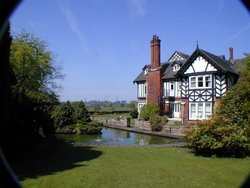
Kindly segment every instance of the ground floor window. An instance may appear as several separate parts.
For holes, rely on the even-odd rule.
[[[202,119],[206,119],[210,117],[212,113],[212,103],[206,102],[198,102],[196,103],[190,103],[189,106],[189,119],[191,120]]]
[[[181,108],[180,103],[170,103],[170,112],[172,116],[172,117],[179,118],[180,114],[180,112]]]
[[[141,108],[146,104],[144,103],[138,103],[138,111],[140,114]]]

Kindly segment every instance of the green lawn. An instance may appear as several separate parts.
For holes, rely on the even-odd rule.
[[[238,187],[250,171],[250,158],[241,159],[225,158],[213,158],[199,157],[195,156],[186,149],[166,147],[70,147],[61,147],[52,147],[46,150],[39,151],[35,154],[31,153],[27,156],[21,162],[17,162],[14,166],[23,186],[36,188],[41,187],[47,188],[64,187],[74,188],[79,187],[105,187],[109,188],[126,187],[130,188],[151,187]]]

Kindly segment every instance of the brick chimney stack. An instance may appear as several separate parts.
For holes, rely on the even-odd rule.
[[[154,35],[153,34],[153,38],[150,43],[151,43],[151,68],[154,69],[159,67],[160,65],[160,43],[161,41],[158,36]]]
[[[229,49],[229,61],[230,63],[234,63],[233,50],[233,48],[231,46]]]
[[[161,112],[162,110],[162,104],[163,106],[162,100],[163,94],[162,96],[163,91],[162,86],[162,72],[160,64],[160,43],[161,41],[158,36],[154,35],[153,38],[150,43],[151,43],[151,67],[150,67],[146,78],[147,88],[147,95],[146,99],[147,103],[155,103],[159,105]]]

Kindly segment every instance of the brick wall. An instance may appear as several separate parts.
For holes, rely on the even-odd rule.
[[[147,103],[155,103],[160,104],[161,101],[160,100],[162,97],[162,91],[161,76],[161,72],[160,70],[156,70],[158,71],[149,72],[147,77],[146,79],[147,85],[148,83],[147,98]]]

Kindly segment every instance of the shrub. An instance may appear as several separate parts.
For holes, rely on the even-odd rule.
[[[189,142],[190,147],[191,147],[196,155],[211,156],[215,155],[216,156],[223,156],[242,157],[247,155],[248,150],[247,135],[245,129],[240,129],[237,125],[232,123],[229,119],[225,119],[224,117],[220,116],[214,116],[212,119],[199,122],[197,126],[191,127],[187,132],[186,137]]]
[[[69,126],[74,130],[72,131],[78,135],[83,134],[100,134],[102,128],[100,123],[93,122],[87,123],[85,123],[81,122],[83,123],[78,122],[77,124]]]
[[[138,116],[138,109],[134,106],[133,106],[130,111],[129,114],[132,118],[137,118]]]
[[[146,121],[148,121],[150,118],[150,116],[155,115],[159,115],[160,111],[159,106],[155,103],[150,103],[145,105],[144,105],[141,110],[140,114],[140,118],[141,118]]]
[[[163,120],[160,115],[156,114],[152,114],[154,115],[151,115],[149,120],[150,122],[151,130],[154,131],[161,131],[163,127],[163,123],[162,119]]]

